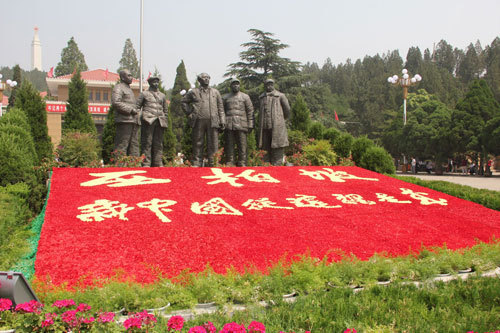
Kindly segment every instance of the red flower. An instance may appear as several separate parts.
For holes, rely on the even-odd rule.
[[[168,320],[167,325],[168,330],[174,330],[181,331],[183,327],[184,323],[184,318],[181,316],[173,316]]]
[[[46,313],[45,316],[45,320],[43,321],[42,322],[41,326],[43,327],[47,327],[53,324],[54,324],[54,320],[57,316],[57,314],[55,313]]]
[[[12,305],[12,301],[9,299],[4,298],[0,298],[0,311],[5,311],[10,309]]]
[[[78,312],[84,312],[89,311],[91,310],[91,306],[88,305],[84,303],[80,303],[82,304],[79,304],[76,310]]]
[[[52,306],[59,308],[69,307],[76,304],[75,303],[74,300],[70,299],[67,299],[63,300],[58,300],[53,303]]]
[[[41,308],[43,308],[43,304],[35,300],[19,304],[16,306],[15,311],[19,311],[27,313],[34,313],[38,314],[41,313]]]
[[[206,329],[202,326],[196,326],[191,328],[190,328],[188,332],[189,333],[207,333]]]
[[[203,325],[207,332],[208,333],[216,333],[217,329],[216,328],[212,322],[209,321],[207,322]]]
[[[249,324],[248,329],[248,333],[265,333],[266,330],[264,324],[261,323],[256,321],[253,321]]]
[[[111,312],[102,312],[104,313],[99,313],[98,322],[103,323],[109,322],[113,322],[114,321],[115,313]]]
[[[246,333],[246,331],[245,326],[234,322],[230,323],[225,324],[223,328],[219,333]]]

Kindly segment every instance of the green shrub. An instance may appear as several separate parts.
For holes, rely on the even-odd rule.
[[[305,158],[310,161],[312,165],[319,166],[336,165],[337,156],[331,149],[330,143],[326,140],[318,140],[313,143],[308,145],[303,148],[304,152]]]
[[[98,139],[93,134],[87,133],[82,133],[75,131],[69,131],[63,135],[60,145],[57,148],[57,152],[61,160],[72,167],[92,167],[99,166],[99,153],[100,149]]]
[[[31,128],[26,115],[25,112],[18,108],[11,108],[8,112],[1,117],[0,118],[0,124],[10,124],[19,126],[29,132],[31,131]]]
[[[324,139],[329,141],[332,146],[332,148],[335,144],[335,141],[338,136],[340,136],[341,132],[337,129],[332,127],[333,128],[328,128],[324,133],[323,137]]]
[[[373,146],[368,148],[362,156],[360,162],[359,166],[366,169],[374,171],[380,173],[395,174],[395,167],[391,156],[383,147]]]
[[[333,149],[336,154],[340,157],[342,158],[346,158],[350,156],[352,144],[354,139],[353,136],[348,133],[342,133],[336,137],[334,141]]]
[[[322,123],[318,122],[312,122],[308,129],[308,131],[307,133],[309,138],[313,138],[316,140],[320,140],[324,138],[324,134],[326,130],[325,126]]]
[[[6,123],[4,124],[0,124],[0,132],[7,133],[15,135],[19,138],[18,143],[21,147],[24,147],[27,153],[26,157],[30,159],[32,164],[35,165],[37,161],[37,157],[34,142],[30,131],[25,129],[21,126],[13,124]]]
[[[288,130],[288,134],[289,146],[285,148],[285,154],[288,156],[292,156],[292,155],[303,151],[303,147],[309,143],[309,141],[305,133],[301,131],[295,130]]]
[[[0,132],[0,186],[4,186],[8,184],[13,184],[24,181],[32,184],[35,180],[35,174],[34,170],[33,157],[29,148],[26,144],[26,139],[18,135],[1,131]]]
[[[8,185],[0,188],[0,271],[11,270],[20,257],[28,251],[29,247],[26,239],[31,235],[27,227],[29,218],[32,216],[28,206],[28,198],[30,195],[30,187],[24,183],[18,183],[14,185]]]
[[[367,136],[363,136],[353,140],[351,151],[352,151],[352,158],[355,164],[358,165],[360,164],[361,158],[368,148],[374,146],[374,142],[366,137]]]

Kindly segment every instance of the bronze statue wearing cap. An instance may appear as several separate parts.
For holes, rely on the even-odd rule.
[[[246,166],[247,160],[247,134],[251,132],[254,127],[254,109],[250,97],[246,94],[240,91],[240,81],[234,77],[230,82],[230,86],[231,92],[223,96],[223,102],[226,119],[225,144],[226,164],[229,166],[234,166],[235,156],[235,146],[236,144],[238,155],[237,166]]]
[[[168,106],[165,95],[159,91],[159,86],[160,78],[155,76],[148,78],[149,89],[140,94],[137,101],[137,108],[142,110],[141,125],[141,154],[144,155],[143,167],[159,167],[163,166],[163,137],[165,128],[168,126]]]
[[[265,81],[265,92],[260,95],[259,126],[259,134],[258,147],[268,152],[264,157],[264,161],[276,165],[282,165],[284,154],[284,147],[289,146],[288,135],[285,121],[289,118],[290,108],[288,100],[284,94],[276,90],[272,78]]]
[[[133,80],[132,74],[126,69],[119,72],[120,79],[120,83],[116,84],[112,91],[112,106],[114,110],[116,132],[114,150],[121,152],[125,155],[130,156],[139,156],[139,148],[138,133],[140,124],[139,111],[136,106],[136,101],[135,96],[130,86]]]
[[[192,161],[192,166],[197,167],[203,166],[203,150],[205,139],[207,144],[208,166],[214,166],[214,156],[218,149],[218,137],[219,131],[224,131],[226,123],[222,99],[220,93],[215,89],[209,87],[210,77],[207,73],[202,73],[197,77],[200,87],[191,89],[181,100],[181,104],[186,115],[188,116],[190,125],[193,129],[192,134],[193,156]]]

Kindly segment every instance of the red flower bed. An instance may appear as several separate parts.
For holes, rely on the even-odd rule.
[[[48,274],[56,285],[67,281],[70,286],[83,276],[90,278],[111,276],[118,268],[141,282],[153,281],[158,270],[169,276],[174,276],[186,269],[196,272],[204,270],[208,263],[218,273],[232,266],[241,271],[248,266],[263,270],[281,259],[305,253],[318,257],[328,256],[335,261],[339,249],[365,259],[384,251],[392,255],[403,255],[422,246],[446,246],[453,249],[474,245],[477,240],[489,241],[493,235],[500,236],[500,213],[470,202],[356,167],[256,167],[252,168],[105,168],[101,169],[67,168],[55,169],[35,265],[37,276],[42,279]]]

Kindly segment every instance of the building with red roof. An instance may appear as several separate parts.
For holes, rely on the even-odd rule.
[[[89,109],[99,134],[101,134],[106,121],[109,108],[111,105],[111,94],[113,86],[119,81],[119,73],[110,72],[106,69],[97,69],[88,71],[81,72],[81,76],[86,85],[88,93],[88,103]],[[53,143],[57,145],[60,141],[61,137],[62,122],[64,121],[63,115],[66,110],[66,105],[69,95],[68,85],[74,74],[55,77],[47,77],[46,81],[49,93],[53,100],[47,100],[46,105],[49,133]],[[137,98],[139,94],[139,80],[135,79],[130,86]],[[147,83],[143,88],[147,90]]]

